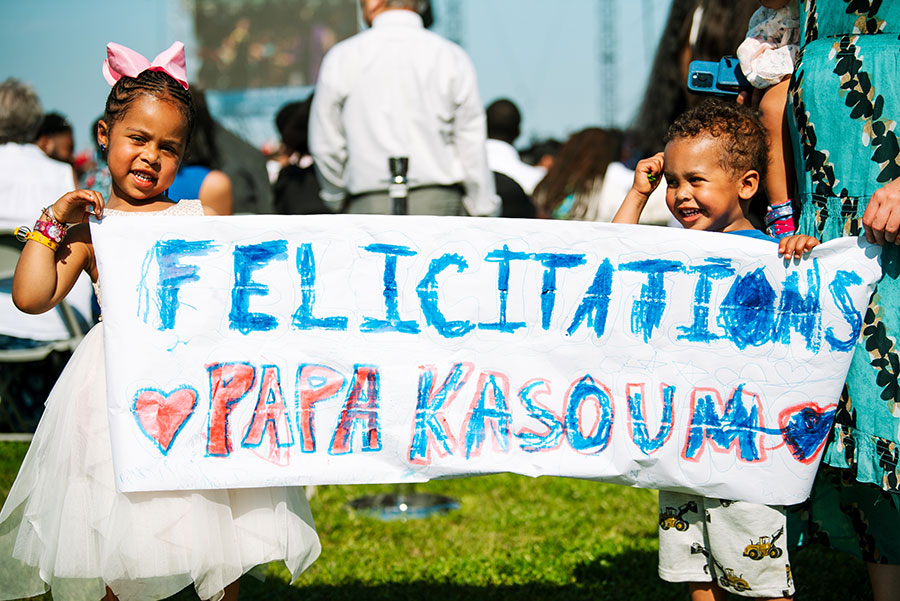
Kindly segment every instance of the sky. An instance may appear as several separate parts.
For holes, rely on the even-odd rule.
[[[587,126],[629,126],[641,99],[660,31],[672,0],[434,0],[435,31],[449,36],[447,14],[453,2],[460,18],[457,36],[475,64],[484,105],[498,98],[510,98],[519,106],[524,118],[518,147],[549,136],[561,140]],[[61,111],[74,124],[77,150],[90,146],[89,126],[101,113],[109,89],[100,72],[107,41],[117,41],[151,58],[177,40],[183,40],[190,50],[193,36],[190,0],[35,0],[26,2],[1,0],[4,16],[0,24],[1,78],[16,77],[34,86],[46,111]],[[601,11],[610,10],[613,26],[601,35]],[[611,49],[615,57],[607,69],[601,69],[598,57]],[[194,68],[188,55],[189,77]]]

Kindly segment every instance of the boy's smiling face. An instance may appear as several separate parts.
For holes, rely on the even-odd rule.
[[[722,166],[720,145],[726,141],[701,134],[694,137],[673,139],[666,146],[664,156],[664,172],[667,185],[666,200],[669,210],[686,229],[723,232],[752,229],[752,225],[745,216],[743,208],[756,193],[759,185],[759,174],[754,170],[743,173],[733,173]]]

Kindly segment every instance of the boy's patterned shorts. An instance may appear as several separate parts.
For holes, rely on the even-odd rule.
[[[707,498],[697,495],[659,491],[659,575],[664,580],[672,582],[715,582],[728,592],[747,597],[789,597],[794,594],[794,588],[786,542],[786,517],[782,507]]]

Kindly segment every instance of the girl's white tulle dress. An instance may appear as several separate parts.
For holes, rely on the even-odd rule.
[[[53,598],[62,601],[96,601],[104,597],[107,584],[122,601],[160,600],[193,583],[200,599],[219,599],[225,587],[256,566],[282,559],[295,578],[319,556],[320,546],[309,507],[302,488],[278,488],[136,493],[117,493],[115,489],[107,415],[103,335],[101,322],[80,343],[50,394],[43,415],[20,471],[0,514],[0,599],[20,599],[52,590]],[[199,201],[183,201],[153,215],[202,215]],[[107,209],[106,214],[135,215]]]

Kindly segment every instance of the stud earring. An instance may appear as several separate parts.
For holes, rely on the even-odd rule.
[[[106,145],[102,143],[100,145],[100,149],[101,153],[105,153],[106,151]]]

